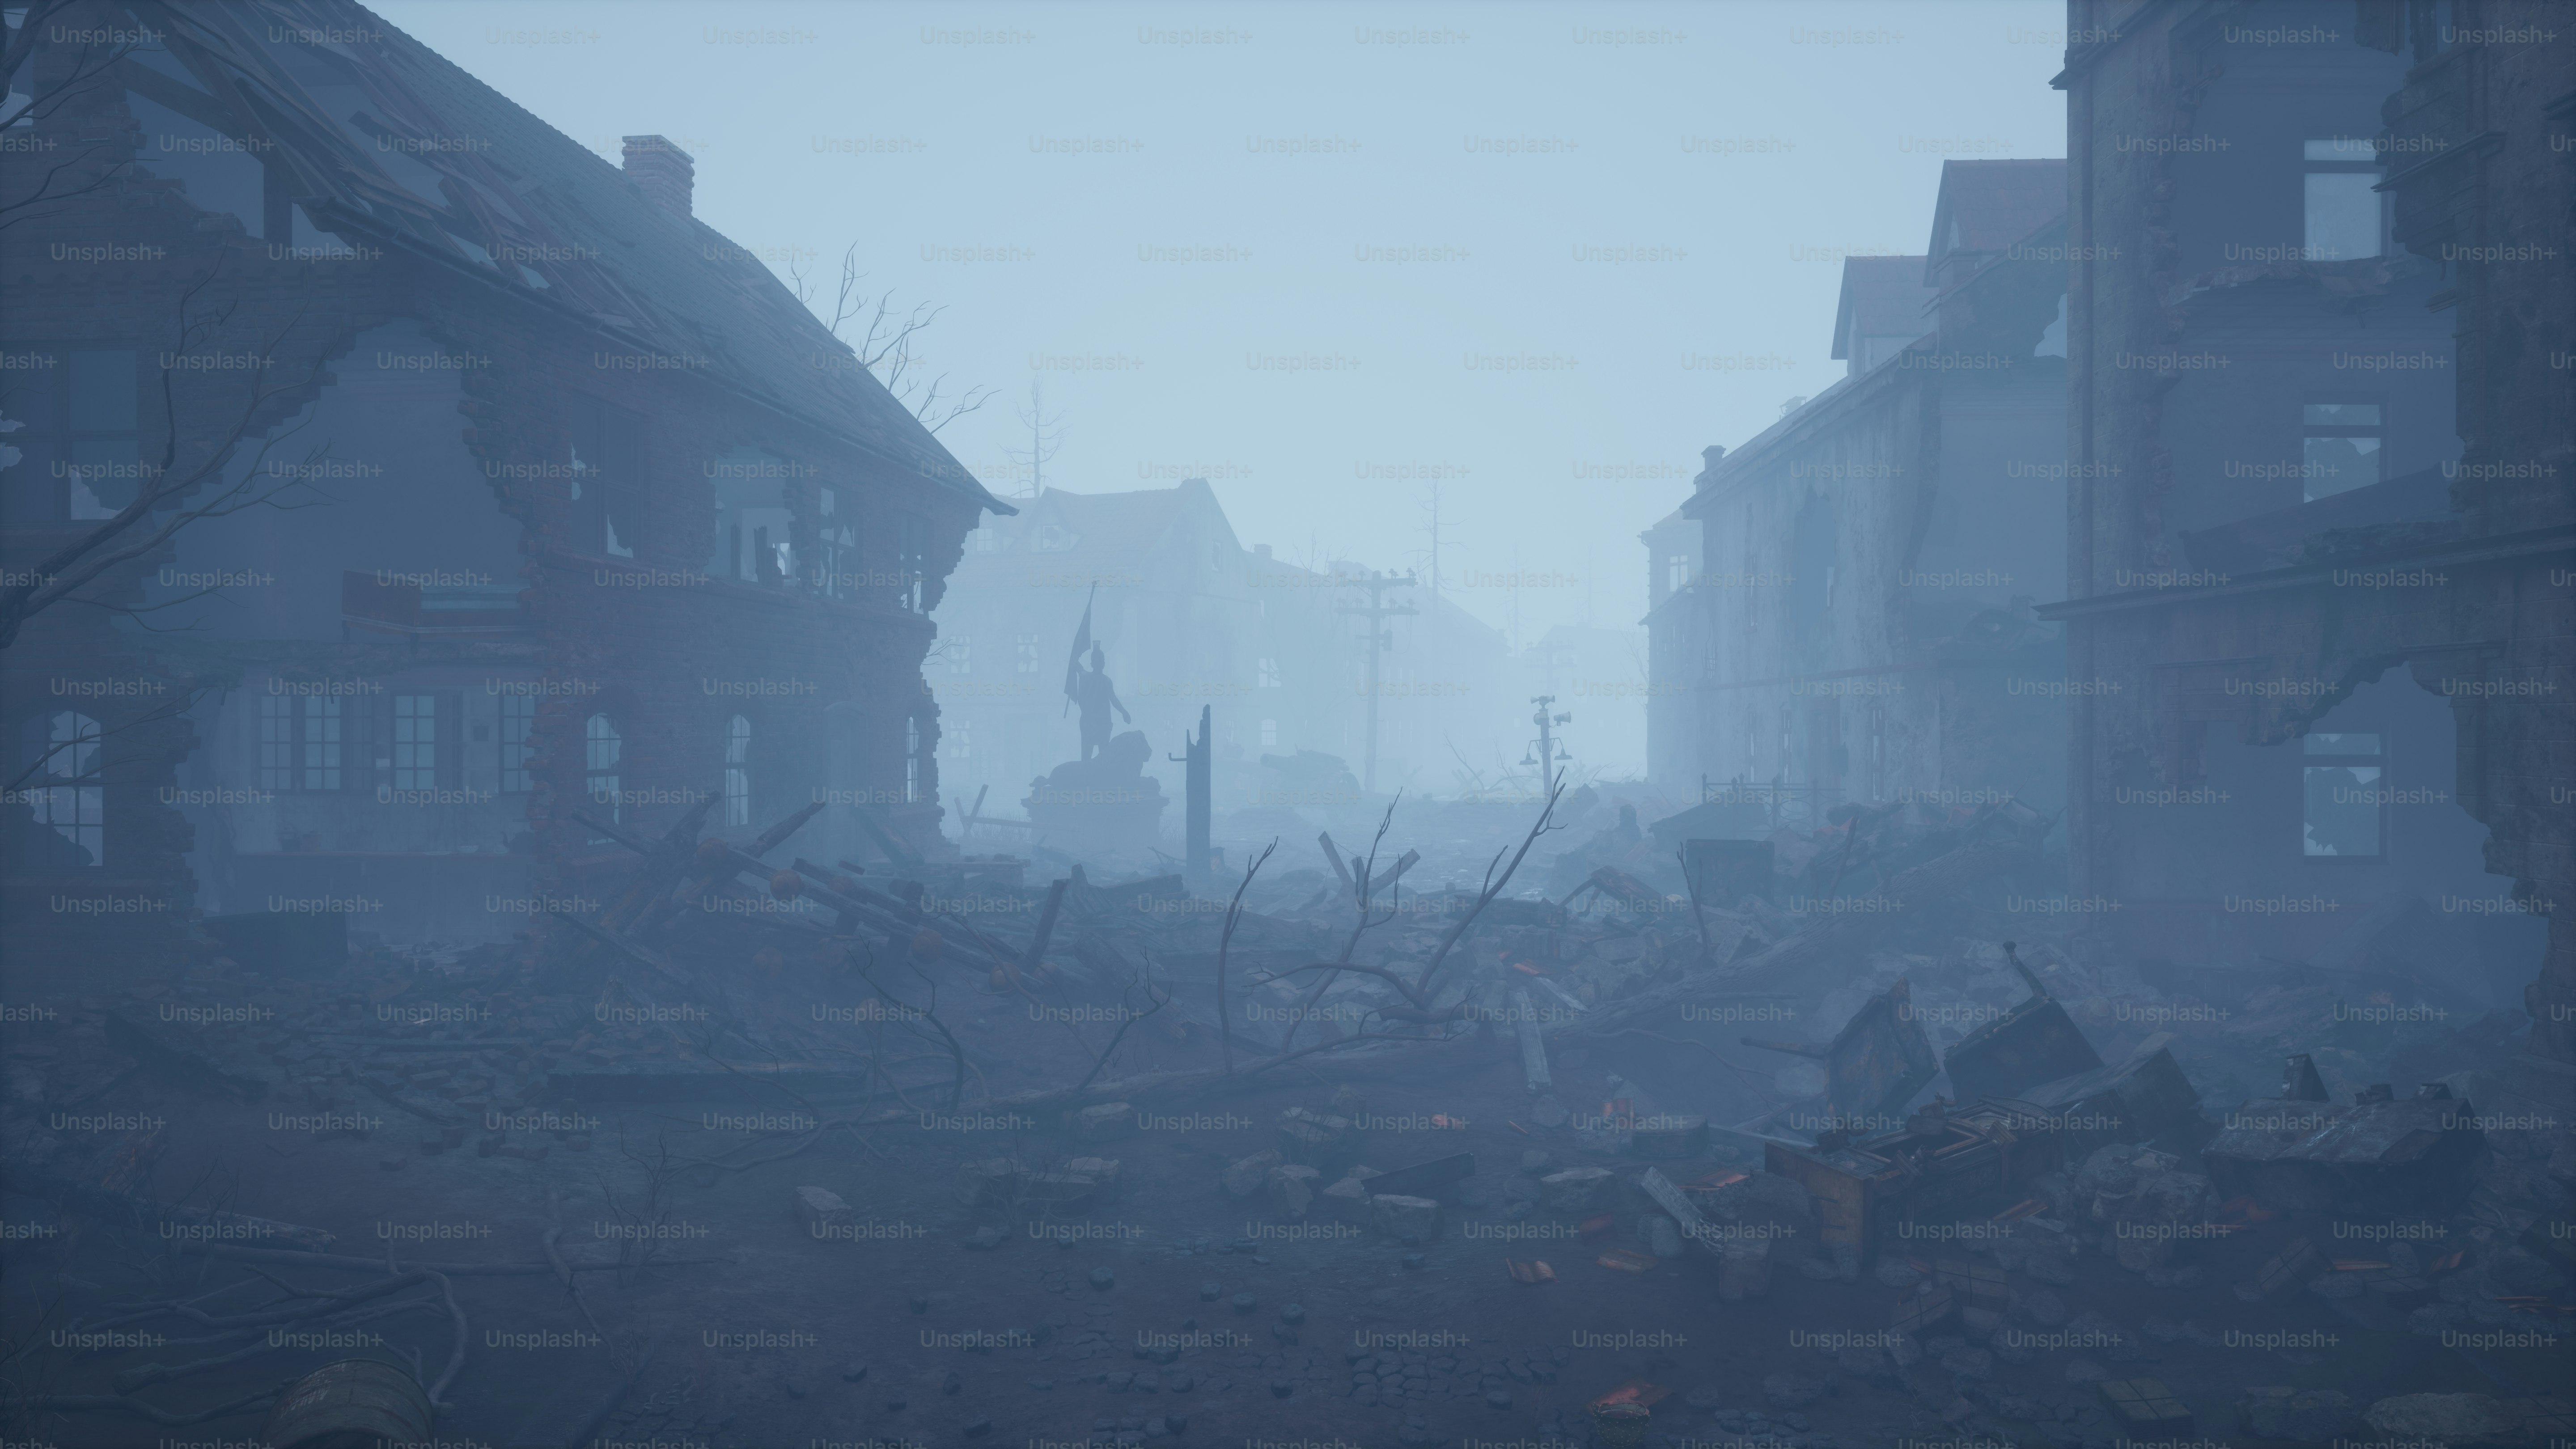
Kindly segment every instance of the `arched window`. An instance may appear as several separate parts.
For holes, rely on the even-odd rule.
[[[622,739],[606,715],[592,714],[586,724],[585,793],[594,805],[602,808],[611,822],[623,824],[621,777]]]
[[[752,727],[746,716],[735,715],[730,720],[726,739],[724,780],[725,798],[725,823],[729,826],[749,825],[751,816],[750,750]]]
[[[103,864],[103,791],[100,778],[100,726],[94,718],[67,710],[49,716],[39,777],[43,783],[28,792],[37,823],[52,827],[70,846],[62,853],[62,864],[87,867]]]
[[[907,719],[907,737],[904,784],[904,798],[907,803],[917,803],[922,797],[922,733],[918,716]]]

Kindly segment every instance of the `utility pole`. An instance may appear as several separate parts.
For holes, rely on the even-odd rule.
[[[1526,755],[1523,764],[1535,763],[1539,770],[1539,792],[1543,798],[1552,784],[1555,763],[1559,760],[1572,760],[1570,754],[1558,754],[1563,746],[1552,735],[1552,725],[1571,722],[1571,713],[1551,714],[1548,707],[1553,704],[1555,696],[1538,696],[1530,701],[1538,707],[1532,719],[1539,731],[1539,738],[1534,742],[1536,754],[1534,761]]]
[[[1389,606],[1384,603],[1383,594],[1390,589],[1414,587],[1416,580],[1410,571],[1400,577],[1374,570],[1366,576],[1344,575],[1342,586],[1366,590],[1371,598],[1367,607],[1337,606],[1336,613],[1367,618],[1370,632],[1367,660],[1367,727],[1363,780],[1363,793],[1374,794],[1377,750],[1381,655],[1391,643],[1391,632],[1383,629],[1381,621],[1387,617],[1416,615],[1419,611],[1408,604]]]

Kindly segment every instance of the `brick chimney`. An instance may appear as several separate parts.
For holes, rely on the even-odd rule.
[[[652,202],[684,218],[692,215],[694,159],[660,135],[639,135],[623,137],[623,169]]]

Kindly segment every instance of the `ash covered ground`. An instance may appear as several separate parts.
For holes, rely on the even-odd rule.
[[[1401,840],[1421,859],[1359,900],[1369,845],[1323,869],[1262,867],[1229,899],[1191,895],[1172,877],[1020,887],[915,861],[806,881],[685,838],[637,838],[633,900],[694,898],[663,926],[455,951],[362,946],[326,969],[285,976],[247,954],[10,1027],[6,1159],[26,1205],[9,1273],[23,1412],[111,1396],[176,1417],[267,1393],[297,1364],[368,1349],[419,1365],[447,1436],[495,1444],[606,1442],[1615,1442],[1626,1402],[1671,1443],[2120,1442],[2138,1382],[2231,1443],[2308,1443],[2381,1432],[2536,1445],[2565,1410],[2567,1267],[2547,1233],[2519,1233],[2482,1148],[2314,1168],[2216,1158],[2295,1058],[2315,1076],[2316,1108],[2431,1090],[2471,1115],[2512,1012],[2336,1010],[2438,998],[2442,984],[2362,963],[2206,996],[2189,970],[2126,961],[2008,903],[2049,889],[2042,820],[2008,808],[1891,811],[1773,835],[1770,890],[1716,902],[1654,888],[1680,872],[1608,795],[1585,791],[1534,834],[1515,808],[1395,810],[1374,854],[1382,878]],[[1973,1101],[1929,1073],[2038,1008],[2067,1028],[2019,1066],[2090,1047],[2094,1088],[2027,1081]],[[1883,1153],[1865,1218],[1819,1173],[1850,1145]],[[59,1416],[45,1432],[66,1444],[133,1443],[131,1426]],[[2180,1098],[2118,1074],[2161,1053],[2179,1070]],[[1938,1133],[1993,1100],[2021,1100],[2007,1126]],[[722,899],[812,904],[825,911],[719,911]],[[1555,899],[1514,886],[1541,873],[1578,882]]]

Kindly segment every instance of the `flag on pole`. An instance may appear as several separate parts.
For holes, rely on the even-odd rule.
[[[1096,596],[1096,582],[1086,600],[1085,610],[1075,635],[1068,663],[1064,686],[1067,713],[1078,698],[1080,661],[1091,646],[1091,629],[1092,601]]]

